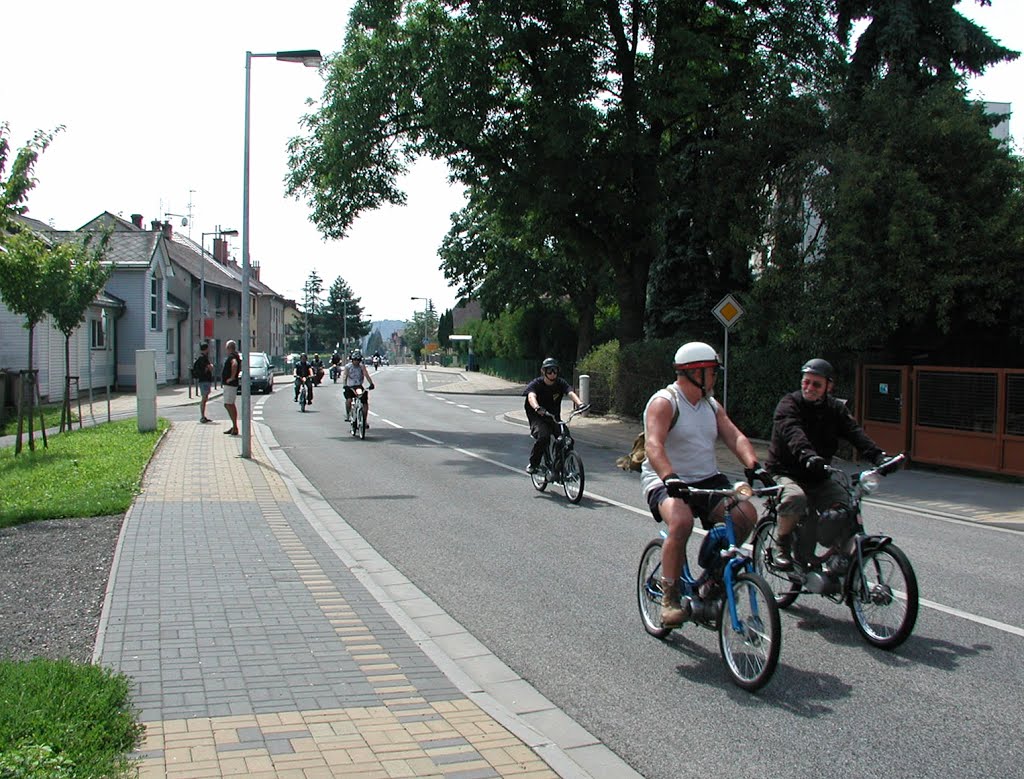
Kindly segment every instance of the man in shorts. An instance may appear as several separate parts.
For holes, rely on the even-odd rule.
[[[200,345],[200,354],[195,361],[193,370],[198,386],[201,399],[200,408],[201,414],[200,423],[208,423],[212,421],[206,416],[206,409],[213,382],[213,366],[210,360],[208,351],[209,345],[207,341],[202,341]]]
[[[231,435],[238,435],[238,414],[235,402],[238,394],[241,369],[241,359],[237,351],[237,345],[234,340],[226,341],[226,356],[222,372],[223,398],[224,404],[232,423],[231,428],[223,433]]]
[[[685,559],[686,546],[697,515],[706,530],[724,520],[724,504],[719,496],[688,497],[685,492],[688,486],[704,489],[728,488],[732,482],[717,469],[715,442],[720,437],[749,473],[762,474],[753,446],[728,417],[723,407],[712,396],[717,371],[721,366],[716,352],[706,343],[690,342],[678,348],[673,362],[678,380],[651,396],[644,413],[646,458],[641,469],[641,485],[654,518],[667,524],[670,532],[662,550],[662,625],[669,628],[679,627],[691,614],[690,601],[682,602],[678,577]],[[733,520],[738,543],[747,537],[756,522],[756,512],[749,503],[741,503],[733,509]]]

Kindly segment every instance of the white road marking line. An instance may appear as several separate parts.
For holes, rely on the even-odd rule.
[[[485,411],[478,409],[472,408],[474,409],[469,409],[475,413],[482,414],[486,413]]]
[[[957,609],[923,598],[919,598],[919,606],[931,609],[996,629],[1017,636],[1024,637],[1024,629],[1016,626]],[[524,473],[521,469],[462,448],[448,445],[443,442],[413,431],[408,431],[413,435],[438,445],[446,447],[470,457],[517,474]],[[649,511],[626,503],[587,491],[586,495],[590,500],[603,502],[608,504],[642,516],[650,516]],[[707,534],[703,529],[695,527],[692,532],[700,537]],[[750,549],[750,545],[745,543],[744,548]]]

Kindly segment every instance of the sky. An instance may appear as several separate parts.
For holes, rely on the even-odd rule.
[[[0,5],[0,122],[9,122],[11,146],[20,147],[38,130],[65,126],[35,167],[38,184],[28,198],[29,214],[60,229],[75,229],[105,210],[125,217],[141,212],[145,220],[166,219],[195,240],[217,228],[241,230],[245,70],[245,53],[318,48],[326,57],[342,48],[351,0],[243,0],[179,0],[173,3],[115,0],[37,0]],[[268,58],[251,61],[250,259],[260,264],[260,279],[286,298],[301,299],[301,287],[314,269],[328,287],[339,276],[349,284],[370,320],[409,319],[428,296],[441,312],[455,304],[456,292],[444,279],[436,252],[453,214],[465,204],[461,188],[448,183],[443,162],[418,162],[401,184],[409,199],[404,207],[388,207],[360,216],[345,239],[324,241],[308,217],[307,204],[284,196],[288,140],[301,132],[299,121],[322,92],[323,78],[316,70]],[[998,65],[971,83],[973,97],[1014,104],[1009,128],[1019,151],[1024,143],[1024,60]],[[995,0],[986,8],[965,0],[957,8],[1012,50],[1024,51],[1024,1]],[[241,258],[241,238],[232,238],[234,256]]]

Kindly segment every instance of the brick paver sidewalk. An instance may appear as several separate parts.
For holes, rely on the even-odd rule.
[[[263,776],[294,777],[554,777],[558,775],[536,752],[463,693],[413,641],[315,531],[255,439],[252,460],[239,459],[237,440],[215,427],[188,422],[173,425],[148,468],[142,492],[126,517],[107,595],[96,652],[96,661],[127,673],[136,683],[134,700],[146,725],[140,775],[180,777]]]

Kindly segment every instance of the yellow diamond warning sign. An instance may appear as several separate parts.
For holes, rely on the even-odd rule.
[[[715,316],[726,328],[730,328],[737,320],[741,318],[744,312],[742,308],[732,295],[727,295],[711,310]]]

